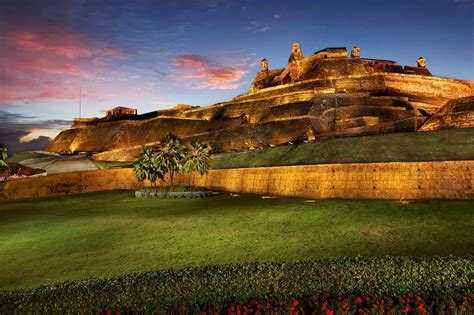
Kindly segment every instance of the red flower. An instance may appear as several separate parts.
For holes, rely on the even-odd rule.
[[[357,304],[359,304],[363,303],[363,300],[359,297],[358,296],[355,300],[356,305]]]
[[[298,300],[294,300],[292,304],[293,307],[295,307],[299,305],[299,301]]]
[[[404,308],[406,312],[408,312],[412,309],[411,308],[410,306],[405,306],[405,308]]]
[[[329,303],[325,302],[321,305],[321,310],[323,311],[327,309],[328,304]]]
[[[416,307],[416,309],[418,312],[423,313],[426,311],[425,305],[423,304],[418,304]]]
[[[325,313],[327,315],[334,315],[334,310],[332,309],[327,309]]]

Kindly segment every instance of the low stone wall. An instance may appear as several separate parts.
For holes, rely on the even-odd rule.
[[[363,163],[292,166],[211,170],[205,177],[196,174],[177,176],[175,180],[177,184],[191,184],[213,190],[309,198],[378,199],[474,199],[474,175],[473,177],[474,161],[443,161],[439,162],[404,162],[382,163]],[[116,189],[135,189],[140,185],[134,180],[132,169],[114,169],[59,174],[44,177],[0,183],[0,196],[4,198],[17,198],[45,196]]]
[[[37,197],[63,195],[85,192],[89,192],[119,189],[136,189],[140,186],[135,179],[132,169],[114,169],[110,170],[102,170],[82,171],[56,174],[34,178],[22,179],[0,183],[0,198],[6,198],[11,199],[16,198]]]

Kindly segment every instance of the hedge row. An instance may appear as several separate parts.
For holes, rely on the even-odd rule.
[[[414,258],[404,257],[340,258],[282,263],[253,263],[202,267],[129,274],[105,279],[93,279],[52,284],[32,289],[0,293],[1,314],[19,313],[62,313],[67,312],[98,313],[108,309],[150,313],[174,305],[182,305],[194,310],[201,309],[207,305],[219,305],[255,299],[263,301],[278,300],[286,301],[299,297],[312,297],[328,291],[337,296],[347,296],[351,294],[386,294],[393,297],[411,294],[418,294],[442,297],[456,295],[469,296],[473,293],[472,282],[474,275],[474,256],[466,257],[436,257]]]

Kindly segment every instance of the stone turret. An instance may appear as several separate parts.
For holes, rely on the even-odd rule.
[[[360,58],[361,54],[360,56],[360,49],[361,48],[357,47],[354,46],[351,50],[351,58]]]
[[[264,59],[261,60],[261,70],[259,71],[264,72],[268,72],[268,60],[264,58]]]
[[[293,43],[290,55],[288,62],[289,64],[304,59],[304,57],[302,53],[300,44],[298,42],[294,42],[296,43]]]
[[[426,59],[422,57],[419,57],[417,60],[417,66],[420,68],[426,68]]]

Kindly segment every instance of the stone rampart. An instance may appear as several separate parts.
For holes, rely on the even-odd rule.
[[[176,176],[176,184],[191,184],[213,190],[269,195],[310,198],[315,199],[329,198],[354,199],[474,199],[474,175],[473,177],[474,161],[440,161],[434,162],[359,163],[272,167],[211,170],[205,177],[197,174]],[[58,195],[116,189],[135,189],[139,186],[134,178],[132,169],[115,169],[66,173],[36,178],[0,183],[0,197],[5,198],[19,198]]]

